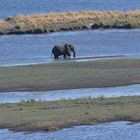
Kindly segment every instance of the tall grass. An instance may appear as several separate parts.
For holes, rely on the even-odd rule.
[[[8,25],[13,25],[14,28],[15,26],[16,25],[22,25],[22,30],[31,30],[37,29],[39,28],[43,30],[48,29],[53,29],[57,27],[57,31],[59,27],[59,31],[62,27],[79,27],[79,28],[84,25],[95,24],[95,23],[99,25],[104,28],[105,27],[110,27],[122,26],[128,24],[132,27],[140,27],[140,10],[136,10],[134,11],[123,12],[121,11],[91,11],[71,12],[67,12],[61,13],[63,12],[57,13],[39,14],[28,16],[30,15],[24,16],[22,15],[14,17],[9,17],[4,21],[0,21],[0,29],[3,24],[1,26],[1,23],[4,23]]]
[[[9,22],[15,23],[15,22],[19,23],[20,22],[27,24],[37,25],[41,23],[41,24],[48,23],[53,23],[70,22],[75,21],[75,22],[79,20],[88,20],[107,19],[111,20],[116,19],[127,20],[131,20],[133,18],[135,19],[140,18],[140,10],[135,10],[137,11],[130,11],[126,12],[116,11],[103,12],[89,11],[73,12],[63,13],[54,13],[44,14],[40,14],[29,16],[18,16],[14,18],[12,18]]]
[[[5,23],[5,21],[1,20],[0,21],[0,26],[4,25]]]

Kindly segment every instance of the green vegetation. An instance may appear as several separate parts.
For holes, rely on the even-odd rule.
[[[64,128],[74,126],[74,125],[93,124],[104,122],[119,121],[133,121],[135,122],[140,121],[140,97],[138,96],[135,96],[131,97],[127,97],[107,98],[103,98],[93,99],[89,98],[87,99],[65,100],[55,101],[45,102],[43,101],[37,102],[33,100],[31,101],[27,101],[19,103],[4,104],[0,104],[0,128],[9,128],[10,130],[23,131],[53,131]]]
[[[10,21],[14,20],[14,17],[12,16],[8,16],[10,17],[7,17],[6,21]]]
[[[126,59],[100,60],[85,62],[75,62],[57,63],[43,64],[24,66],[4,67],[0,67],[0,91],[40,91],[53,90],[62,89],[81,88],[100,87],[119,86],[132,84],[136,84],[140,83],[140,60],[139,58],[137,59]]]
[[[40,14],[28,16],[23,16],[9,17],[4,21],[2,22],[5,24],[0,24],[0,33],[1,35],[6,34],[11,34],[40,33],[47,33],[59,31],[77,30],[86,29],[97,29],[101,28],[103,29],[122,28],[128,29],[133,28],[139,28],[140,26],[140,10],[136,10],[134,11],[123,12],[121,11],[110,11],[106,12],[88,11],[74,12],[60,13],[56,13]],[[24,25],[24,29],[22,28],[15,28],[17,24],[18,25],[22,25],[20,24]]]

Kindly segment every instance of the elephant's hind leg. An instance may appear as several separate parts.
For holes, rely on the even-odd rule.
[[[59,57],[58,56],[54,56],[54,59],[58,59]]]
[[[65,55],[64,53],[63,58],[66,59],[66,54]]]

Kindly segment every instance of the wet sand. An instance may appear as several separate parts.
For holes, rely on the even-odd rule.
[[[61,63],[41,64],[25,66],[5,67],[0,67],[0,91],[46,91],[51,90],[70,89],[85,88],[89,88],[106,87],[121,86],[135,84],[139,84],[140,82],[140,59],[138,58],[135,58],[131,59],[120,59],[104,60],[100,60],[84,62],[77,62]]]

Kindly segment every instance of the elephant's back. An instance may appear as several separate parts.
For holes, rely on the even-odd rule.
[[[54,54],[58,53],[60,54],[64,51],[63,48],[64,50],[63,46],[57,45],[56,44],[52,50],[53,55]]]

